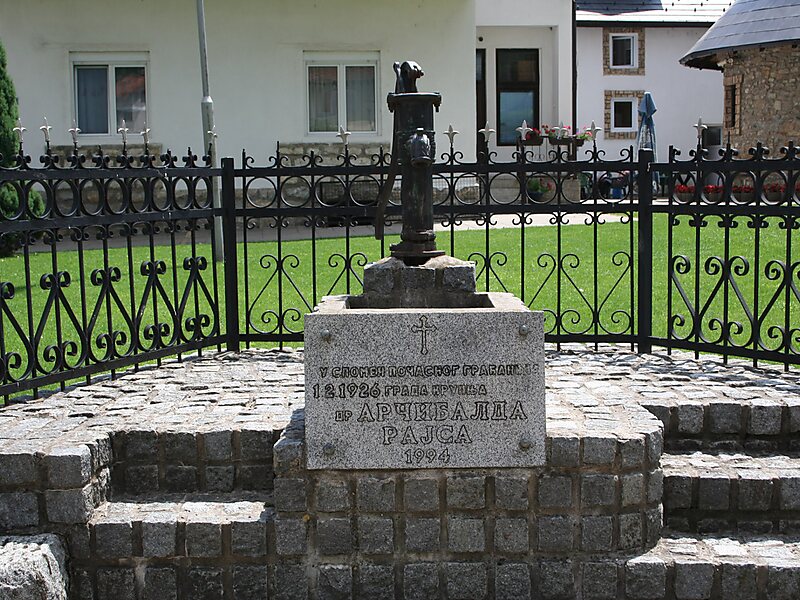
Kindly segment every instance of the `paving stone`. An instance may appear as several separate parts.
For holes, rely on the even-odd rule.
[[[204,471],[206,483],[205,484],[205,490],[212,492],[229,492],[234,489],[235,481],[235,468],[232,464],[227,466],[216,466],[206,467]]]
[[[158,456],[158,436],[157,432],[150,430],[141,430],[139,431],[128,431],[125,435],[125,455],[128,460],[153,460],[153,458]]]
[[[231,460],[233,456],[232,431],[214,431],[212,432],[204,432],[202,438],[203,442],[205,459],[210,462],[227,462]]]
[[[11,452],[0,454],[0,486],[21,486],[27,484],[33,484],[38,479],[35,454],[32,452],[16,453]]]
[[[404,586],[403,591],[405,600],[426,600],[439,597],[439,578],[437,565],[432,563],[412,563],[404,566]]]
[[[92,527],[95,543],[94,552],[98,557],[106,559],[116,559],[129,557],[133,555],[133,529],[131,521],[123,521],[121,522],[100,522],[94,523]]]
[[[349,554],[353,549],[352,536],[352,526],[349,518],[340,518],[320,518],[317,523],[317,544],[320,554],[325,555]]]
[[[47,517],[49,521],[57,523],[87,523],[97,503],[97,492],[91,484],[81,489],[61,490],[46,490],[45,495]]]
[[[750,418],[748,426],[748,433],[755,435],[777,435],[781,433],[782,405],[775,403],[768,403],[755,401],[750,404]]]
[[[665,596],[667,568],[663,560],[653,556],[642,556],[628,561],[625,570],[625,588],[627,596],[632,600],[659,600]]]
[[[232,572],[233,586],[233,595],[236,600],[265,600],[268,596],[268,578],[266,566],[238,566],[233,568]]]
[[[575,526],[571,518],[566,516],[543,516],[538,519],[538,549],[543,552],[553,551],[554,552],[567,552],[573,550],[574,540],[574,530]]]
[[[430,512],[437,511],[439,507],[439,494],[438,481],[430,478],[407,478],[404,483],[404,503],[407,511],[416,512]]]
[[[222,555],[222,531],[221,524],[217,522],[209,522],[191,521],[186,523],[186,548],[188,556],[197,557],[217,557]]]
[[[529,536],[528,523],[525,518],[509,518],[497,517],[495,521],[494,546],[496,552],[511,553],[524,553],[528,551],[529,547]]]
[[[636,506],[644,502],[647,498],[645,491],[645,479],[643,473],[636,473],[622,476],[621,481],[621,499],[623,507]]]
[[[4,600],[66,600],[70,582],[74,592],[78,592],[86,575],[82,573],[72,574],[71,582],[67,567],[67,552],[60,538],[51,534],[31,536],[0,537],[0,597]]]
[[[374,600],[394,600],[395,596],[394,589],[395,584],[393,567],[389,565],[361,565],[358,572],[358,579],[359,597]]]
[[[715,510],[720,511],[730,509],[730,495],[731,483],[730,478],[723,475],[708,474],[699,479],[698,498],[698,508],[708,510]]]
[[[159,469],[157,465],[134,465],[125,468],[125,488],[128,494],[135,495],[142,495],[159,491]]]
[[[488,579],[486,565],[482,563],[446,563],[445,569],[448,600],[478,600],[486,597],[488,586]]]
[[[463,509],[480,509],[485,508],[486,504],[485,495],[485,477],[457,476],[447,477],[446,491],[448,508]]]
[[[521,477],[495,477],[495,504],[497,508],[505,510],[528,510],[528,482],[527,478]]]
[[[714,564],[706,562],[700,562],[684,560],[679,560],[675,562],[675,595],[677,600],[707,600],[711,597],[714,579],[714,573],[715,569]]]
[[[756,600],[757,596],[757,566],[754,564],[722,564],[721,581],[722,594],[724,598],[735,598],[743,600]]]
[[[637,512],[633,513],[620,514],[618,518],[619,522],[619,549],[632,550],[642,547],[644,542],[643,537],[643,519],[641,514]]]
[[[320,565],[317,586],[317,598],[320,600],[341,600],[352,598],[352,570],[350,566],[336,565]]]
[[[147,567],[144,574],[144,600],[177,600],[177,576],[175,570],[171,568],[163,568]]]
[[[678,431],[683,434],[698,434],[702,433],[704,426],[704,409],[702,404],[698,403],[683,403],[677,406],[677,411]]]
[[[583,438],[583,463],[589,465],[597,465],[610,466],[615,463],[617,448],[617,441],[615,437],[595,436],[590,435]]]
[[[163,449],[165,460],[169,463],[175,463],[192,464],[197,463],[197,443],[194,433],[167,431],[159,436]]]
[[[795,559],[791,565],[776,565],[770,564],[767,568],[767,574],[766,597],[770,600],[795,600],[800,597],[800,565]]]
[[[240,445],[241,459],[247,461],[263,461],[272,458],[273,434],[272,430],[244,430],[240,432]]]
[[[306,521],[301,518],[277,518],[274,523],[276,540],[276,551],[279,556],[296,555],[302,555],[307,552],[308,544],[308,526]]]
[[[97,595],[99,599],[107,598],[117,600],[136,600],[135,587],[135,578],[133,569],[119,568],[98,568],[96,577],[97,585]]]
[[[186,574],[187,596],[193,600],[222,600],[224,587],[223,580],[223,570],[215,568],[208,568],[194,567],[188,569]]]
[[[275,600],[306,600],[308,597],[308,587],[306,570],[304,566],[279,564],[274,567],[274,579],[273,592]]]
[[[567,475],[543,475],[539,477],[538,486],[538,498],[539,506],[543,508],[566,508],[572,506],[573,501],[572,496],[572,478]]]
[[[620,440],[620,452],[623,468],[638,468],[643,465],[646,459],[646,445],[643,437],[633,437],[635,438]]]
[[[307,501],[306,480],[302,479],[276,478],[274,485],[274,497],[275,507],[279,512],[286,511],[284,512],[306,511],[308,505]]]
[[[612,516],[586,516],[581,518],[581,547],[583,551],[590,553],[607,552],[613,550],[613,535],[614,525]]]
[[[316,489],[317,499],[317,510],[324,512],[338,512],[345,511],[351,508],[351,503],[349,487],[347,481],[332,481],[324,479],[318,481]]]
[[[371,516],[360,516],[358,519],[358,550],[365,554],[392,554],[394,546],[394,527],[393,520],[387,517]]]
[[[412,552],[431,552],[435,551],[439,548],[440,540],[440,531],[441,527],[439,517],[407,517],[405,521],[405,543],[407,551]]]
[[[545,600],[564,600],[576,597],[576,586],[573,563],[569,560],[541,560],[538,564],[538,596],[533,596]]]
[[[89,482],[92,475],[92,459],[89,447],[85,445],[53,449],[44,459],[47,471],[48,485],[54,488],[80,488]]]
[[[395,510],[395,483],[393,479],[385,478],[361,477],[357,482],[357,505],[360,510],[370,512],[389,512]]]
[[[616,563],[610,562],[587,562],[582,565],[583,575],[583,595],[585,600],[615,600],[617,596],[618,576]]]
[[[485,536],[485,524],[483,518],[450,517],[448,520],[448,547],[451,552],[482,552],[486,549]]]
[[[583,475],[581,478],[581,506],[586,508],[591,507],[604,507],[614,505],[616,490],[617,476],[613,475],[598,474],[596,475]]]
[[[241,556],[257,557],[266,556],[267,552],[266,541],[266,518],[256,520],[251,520],[233,521],[231,524],[231,550],[233,554]]]
[[[742,429],[742,405],[737,403],[727,402],[716,402],[709,405],[709,428],[712,433],[723,434],[739,433]]]
[[[552,437],[550,448],[551,455],[548,464],[555,467],[577,467],[580,463],[580,439],[577,437]]]
[[[529,566],[526,564],[498,564],[495,570],[495,592],[494,596],[495,600],[522,600],[531,598],[531,579]]]
[[[36,493],[20,492],[0,493],[0,530],[11,531],[39,526],[39,519],[38,501]],[[53,508],[52,515],[58,519],[69,519],[70,515],[63,509],[69,508],[59,503]],[[50,520],[58,522],[64,522],[53,519],[49,514]],[[79,522],[78,520],[73,521],[69,520],[65,522]]]
[[[143,557],[168,557],[176,555],[176,544],[177,524],[174,516],[168,514],[166,515],[149,515],[141,523],[142,540]]]
[[[171,492],[193,492],[199,490],[198,481],[198,471],[197,467],[180,465],[167,465],[164,470],[165,474],[164,478],[165,488]]]

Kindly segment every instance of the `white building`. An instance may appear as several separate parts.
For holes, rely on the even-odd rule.
[[[210,77],[220,156],[239,156],[244,148],[262,165],[274,151],[277,140],[286,145],[336,143],[339,124],[352,131],[352,144],[388,144],[393,124],[385,103],[386,92],[394,90],[393,60],[417,59],[427,73],[419,88],[440,91],[444,99],[437,123],[443,131],[450,122],[461,125],[462,143],[474,148],[474,102],[475,0],[419,0],[410,5],[382,0],[349,0],[329,2],[310,0],[205,0]],[[153,142],[182,155],[190,144],[198,154],[202,148],[200,64],[195,0],[144,0],[104,3],[88,1],[36,0],[35,2],[0,2],[0,37],[8,53],[9,70],[16,86],[23,123],[34,131],[47,115],[55,144],[70,144],[68,129],[75,118],[79,124],[81,146],[120,144],[117,129],[123,117],[133,133],[142,130],[146,118]],[[27,149],[35,156],[43,139],[29,133]]]
[[[729,0],[643,0],[623,2],[610,2],[606,0],[578,0],[577,20],[577,126],[587,126],[593,119],[602,130],[597,144],[607,151],[606,159],[618,158],[621,150],[635,143],[638,126],[638,104],[645,91],[650,91],[658,110],[655,116],[658,160],[668,160],[668,146],[673,145],[684,150],[683,159],[696,143],[696,133],[692,126],[700,116],[708,126],[705,143],[712,148],[719,145],[723,118],[722,75],[712,71],[693,71],[682,66],[678,61],[733,2]]]
[[[566,0],[419,0],[411,5],[380,0],[206,0],[210,79],[218,135],[218,156],[239,156],[243,148],[263,165],[278,141],[294,154],[314,147],[337,150],[339,125],[350,131],[352,148],[390,144],[392,121],[384,97],[395,87],[394,60],[416,59],[426,70],[419,89],[443,93],[443,105],[435,120],[441,133],[451,122],[461,133],[456,144],[471,159],[483,125],[497,130],[490,147],[502,161],[510,159],[518,126],[523,118],[532,126],[560,123],[585,126],[593,119],[606,127],[600,141],[612,157],[635,138],[635,105],[640,93],[651,90],[659,109],[656,118],[661,156],[671,142],[685,148],[693,144],[691,125],[699,114],[710,123],[723,122],[720,76],[682,68],[678,61],[729,3],[722,0],[675,0],[668,8],[655,0],[641,0],[642,8],[625,1],[626,12],[618,12],[616,2],[580,0],[578,7]],[[120,146],[117,130],[123,117],[135,140],[147,121],[153,143],[181,155],[190,144],[198,155],[202,149],[201,84],[194,0],[142,0],[101,4],[88,1],[0,2],[0,33],[19,98],[22,121],[32,131],[48,116],[55,146],[71,144],[67,129],[77,120],[80,146]],[[27,150],[35,156],[43,146],[42,138],[28,133]]]

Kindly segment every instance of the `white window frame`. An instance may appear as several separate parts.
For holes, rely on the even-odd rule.
[[[338,126],[346,127],[347,117],[345,75],[345,67],[369,66],[374,68],[375,78],[375,129],[371,131],[365,131],[351,132],[353,137],[374,137],[380,135],[380,126],[381,114],[378,101],[380,86],[380,52],[344,53],[316,51],[308,52],[304,53],[304,82],[306,103],[304,128],[306,136],[314,138],[328,137],[338,132]],[[309,67],[337,67],[338,117],[338,123],[336,132],[310,131],[310,104]]]
[[[151,90],[149,75],[149,52],[143,51],[141,52],[70,52],[70,70],[72,90],[72,118],[77,124],[78,118],[78,96],[77,73],[79,67],[106,67],[108,80],[108,125],[109,129],[107,133],[79,133],[79,137],[99,137],[106,138],[118,136],[117,130],[119,125],[112,122],[116,116],[115,67],[143,67],[145,74],[145,100],[147,119],[148,123],[152,121],[150,96]],[[129,132],[135,134],[140,132]]]
[[[636,132],[638,128],[637,123],[637,116],[638,99],[635,97],[616,97],[611,99],[610,116],[610,131],[614,133],[627,133]],[[629,102],[631,105],[631,127],[617,127],[615,121],[615,105],[622,102]]]
[[[639,42],[637,33],[609,33],[609,52],[608,56],[609,64],[609,69],[638,69],[638,46]],[[613,43],[615,38],[627,38],[631,39],[631,64],[627,65],[614,65],[614,45]]]

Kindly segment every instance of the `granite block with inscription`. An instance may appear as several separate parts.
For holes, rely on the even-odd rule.
[[[545,415],[543,317],[509,294],[488,294],[488,308],[431,308],[365,309],[349,308],[347,296],[323,298],[318,310],[305,318],[306,421],[307,460],[309,469],[395,469],[538,466],[545,463]]]

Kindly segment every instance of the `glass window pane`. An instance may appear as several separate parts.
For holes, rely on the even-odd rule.
[[[633,129],[633,101],[614,101],[613,118],[613,127],[616,129]]]
[[[628,36],[612,36],[612,66],[633,66],[633,39]]]
[[[522,92],[500,92],[499,97],[499,143],[512,144],[516,141],[518,134],[516,130],[521,124],[524,119],[530,124],[535,123],[534,116],[535,97],[533,91],[524,91]]]
[[[143,130],[147,119],[146,108],[145,67],[116,67],[115,72],[116,118],[116,127],[119,127],[124,119],[128,128],[133,132],[137,133]]]
[[[108,134],[108,74],[107,67],[103,66],[97,67],[75,67],[77,96],[77,123],[82,132],[88,134]]]
[[[521,83],[535,84],[538,80],[538,50],[508,50],[505,49],[497,51],[497,78],[498,84]]]
[[[337,67],[322,67],[310,66],[308,70],[309,100],[309,132],[333,132],[338,131],[338,94]]]
[[[346,97],[347,129],[352,132],[376,131],[375,98],[375,69],[371,66],[348,66],[345,73],[346,81]]]

